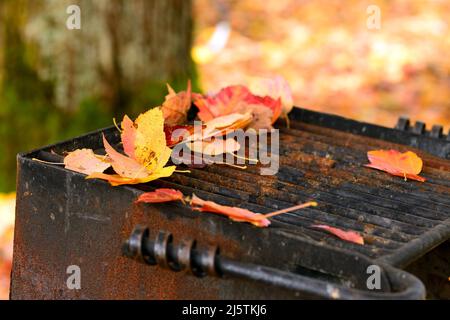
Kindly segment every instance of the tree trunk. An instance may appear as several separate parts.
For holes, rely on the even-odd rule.
[[[192,36],[192,0],[42,0],[14,1],[6,0],[4,6],[18,8],[25,22],[17,28],[26,46],[26,50],[33,55],[32,68],[36,70],[42,79],[54,82],[54,103],[62,108],[76,109],[80,102],[89,97],[100,97],[111,109],[115,115],[123,114],[135,102],[145,103],[141,110],[153,103],[161,102],[163,97],[162,89],[167,81],[174,82],[179,88],[193,73],[190,51]],[[66,27],[66,21],[70,15],[66,11],[67,7],[73,4],[79,5],[81,13],[81,30],[71,30]],[[3,48],[9,44],[2,43]],[[145,102],[146,97],[152,101]],[[149,93],[144,90],[154,91]]]

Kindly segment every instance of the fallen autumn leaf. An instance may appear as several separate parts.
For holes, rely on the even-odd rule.
[[[217,94],[210,96],[199,96],[194,99],[194,103],[199,109],[198,117],[203,121],[208,121],[218,117],[235,113],[239,113],[244,114],[249,112],[254,114],[260,108],[266,108],[271,112],[263,113],[267,116],[267,121],[262,121],[260,112],[257,118],[261,121],[250,123],[250,127],[256,129],[271,129],[271,124],[276,121],[281,113],[281,99],[274,99],[268,96],[261,97],[253,94],[250,91],[247,87],[240,85],[224,87]],[[268,122],[270,125],[266,126]]]
[[[353,231],[345,231],[338,228],[333,227],[326,225],[313,225],[310,227],[322,229],[336,236],[341,239],[346,241],[351,242],[362,245],[364,244],[364,240],[362,236],[357,232]]]
[[[160,203],[173,201],[177,201],[179,200],[184,202],[183,198],[183,194],[178,190],[166,188],[160,188],[151,192],[147,192],[140,195],[136,201],[136,202],[153,203]]]
[[[192,198],[190,203],[193,210],[204,212],[210,212],[215,213],[222,214],[226,216],[232,220],[238,222],[247,222],[259,227],[267,227],[271,224],[268,218],[296,210],[304,208],[311,206],[317,206],[317,202],[309,202],[291,207],[266,214],[255,213],[249,210],[241,208],[222,205],[216,203],[212,201],[208,201],[201,199],[194,194],[193,193]]]
[[[421,158],[417,156],[414,152],[408,151],[404,153],[401,153],[395,150],[374,150],[367,153],[370,164],[366,164],[365,166],[387,172],[393,175],[403,177],[405,180],[410,179],[423,182],[427,179],[417,175],[422,171],[423,162]]]
[[[187,120],[187,114],[191,106],[191,95],[192,97],[191,88],[191,82],[189,79],[186,91],[182,91],[177,93],[167,83],[169,94],[165,96],[165,100],[162,105],[161,108],[166,125],[171,126],[184,124]]]
[[[126,137],[125,144],[127,144],[127,156],[116,151],[103,136],[103,143],[109,158],[109,162],[117,174],[113,175],[105,174],[101,172],[94,172],[86,178],[97,178],[109,181],[111,185],[115,186],[125,184],[135,184],[148,182],[163,177],[169,177],[175,170],[175,166],[164,167],[169,160],[171,153],[171,149],[166,146],[166,141],[163,127],[164,123],[162,112],[159,108],[154,108],[139,116],[132,126],[130,122],[124,117],[126,124],[123,128],[122,138]],[[131,140],[134,136],[134,141]]]
[[[65,168],[74,171],[88,175],[95,172],[102,172],[109,168],[112,165],[106,161],[104,156],[95,155],[92,149],[78,149],[70,153],[64,158],[64,162]]]

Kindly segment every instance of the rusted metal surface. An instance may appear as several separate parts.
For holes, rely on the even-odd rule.
[[[379,148],[412,149],[405,146],[299,121],[294,112],[290,129],[282,129],[280,137],[280,169],[276,176],[259,176],[259,168],[251,165],[245,170],[216,165],[191,170],[190,174],[175,173],[172,177],[137,186],[112,188],[105,181],[85,180],[84,176],[56,166],[36,162],[30,159],[41,155],[39,150],[19,157],[16,220],[11,298],[22,299],[44,298],[49,299],[137,299],[196,298],[207,299],[230,298],[264,298],[299,297],[291,292],[256,283],[247,284],[244,291],[239,280],[210,277],[206,280],[158,267],[150,267],[120,255],[122,246],[136,224],[148,226],[150,230],[163,230],[171,234],[178,243],[195,240],[199,243],[217,246],[228,258],[299,273],[309,269],[316,276],[322,275],[324,266],[329,266],[330,281],[343,282],[342,275],[354,279],[348,283],[362,284],[357,275],[366,275],[363,264],[355,263],[355,257],[365,257],[404,267],[450,237],[450,162],[421,151],[416,151],[424,160],[423,176],[427,177],[427,183],[405,182],[400,178],[363,167],[367,160],[366,151]],[[244,207],[256,212],[264,213],[314,199],[320,206],[275,217],[270,228],[264,229],[233,222],[222,216],[193,212],[178,204],[151,205],[133,203],[138,194],[156,187],[173,187],[224,204]],[[327,224],[364,233],[365,246],[344,242],[310,227],[314,224]],[[52,150],[59,154],[83,147],[102,151],[101,136],[99,132],[46,148],[47,153]],[[81,290],[68,290],[66,268],[74,264],[81,268]],[[119,141],[119,135],[113,127],[104,131],[110,141]],[[159,262],[163,265],[165,252],[159,252]],[[371,135],[375,129],[368,127]]]

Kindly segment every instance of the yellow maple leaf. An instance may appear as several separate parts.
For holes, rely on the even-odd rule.
[[[115,151],[105,138],[103,141],[112,165],[117,174],[111,175],[98,172],[90,175],[86,178],[97,178],[107,180],[113,185],[145,183],[163,177],[168,177],[175,171],[176,167],[172,166],[165,167],[171,155],[172,150],[166,146],[166,140],[164,130],[164,120],[162,111],[158,108],[154,108],[140,115],[134,123],[135,130],[134,151],[134,157],[126,156]]]

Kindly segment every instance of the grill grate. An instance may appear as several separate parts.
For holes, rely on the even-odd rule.
[[[200,169],[192,169],[190,174],[175,174],[170,178],[155,182],[158,187],[170,187],[177,188],[187,193],[193,192],[223,204],[239,206],[263,213],[290,206],[313,199],[318,201],[320,206],[282,215],[274,218],[272,228],[282,228],[298,234],[303,237],[326,243],[334,247],[345,248],[359,252],[372,258],[384,258],[388,256],[404,256],[403,250],[407,250],[411,242],[424,241],[430,231],[443,229],[448,236],[450,228],[450,162],[413,148],[376,139],[300,122],[294,116],[291,122],[291,129],[280,129],[280,170],[276,176],[260,176],[258,167],[250,166],[245,171],[235,168],[215,165]],[[423,175],[428,181],[424,183],[409,181],[378,171],[363,167],[367,162],[367,151],[380,148],[385,149],[394,148],[400,151],[412,150],[418,153],[424,161]],[[364,234],[366,245],[362,246],[345,242],[311,228],[311,224],[329,224],[340,228],[356,230]],[[407,255],[395,263],[406,264],[426,252],[422,251]]]
[[[274,218],[270,229],[293,233],[298,237],[311,239],[333,247],[361,253],[371,258],[378,258],[399,266],[408,264],[450,237],[450,161],[429,154],[439,154],[449,149],[450,142],[446,142],[444,138],[436,139],[435,144],[443,147],[438,151],[428,136],[419,136],[409,139],[412,133],[370,125],[301,109],[294,109],[290,116],[292,126],[288,129],[280,125],[280,169],[276,176],[260,176],[258,166],[249,166],[246,170],[220,165],[214,165],[199,169],[192,169],[190,174],[176,173],[169,178],[158,180],[146,185],[131,186],[143,190],[149,190],[155,187],[167,187],[179,189],[186,194],[195,193],[199,196],[223,204],[244,207],[256,212],[264,213],[291,206],[301,202],[316,200],[320,206],[284,214]],[[428,180],[424,183],[406,181],[383,172],[363,167],[367,162],[367,151],[375,149],[389,149],[389,147],[400,151],[413,150],[424,160],[424,168],[421,174]],[[312,228],[312,224],[325,224],[361,232],[367,243],[363,246],[343,241]],[[62,145],[57,145],[57,152],[83,147],[99,146],[99,133],[84,137],[83,142],[90,141],[93,145],[78,145],[77,139]],[[106,129],[105,133],[110,141],[119,141],[119,136],[114,129]],[[391,142],[395,137],[401,142],[426,149],[429,153],[411,147]],[[105,152],[98,148],[96,152]]]

